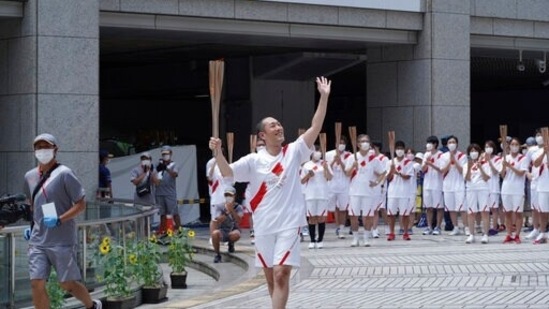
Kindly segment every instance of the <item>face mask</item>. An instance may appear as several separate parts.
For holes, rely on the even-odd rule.
[[[258,152],[266,148],[264,147],[266,146],[261,145],[256,147],[256,152]]]
[[[408,160],[414,160],[415,157],[414,154],[410,154],[412,153],[408,154],[406,155],[408,156],[406,156]]]
[[[338,146],[338,150],[340,151],[344,151],[346,148],[346,144],[339,144]]]
[[[368,142],[363,142],[359,144],[361,145],[360,146],[362,150],[368,150],[370,147],[370,143]]]
[[[477,160],[479,156],[479,153],[475,151],[476,152],[470,152],[470,156],[472,160]]]
[[[149,160],[142,160],[141,163],[142,167],[143,166],[149,167],[151,165],[151,161]]]
[[[539,145],[543,145],[543,137],[541,136],[536,136],[535,139],[537,144]]]
[[[515,154],[518,153],[519,150],[519,146],[510,146],[510,149],[511,153]]]
[[[225,199],[226,203],[230,203],[234,202],[234,197],[230,196],[225,196]]]
[[[428,151],[432,151],[433,147],[433,144],[431,143],[427,143],[426,146],[426,150]]]
[[[402,157],[404,154],[404,150],[402,149],[399,149],[395,150],[395,153],[397,157]]]
[[[455,151],[457,147],[457,144],[453,143],[450,143],[447,145],[449,150],[451,151]]]
[[[46,164],[50,162],[54,157],[54,149],[38,149],[40,150],[35,150],[35,156],[38,161],[42,164]]]
[[[321,153],[317,151],[316,150],[313,154],[312,158],[317,161],[320,160],[321,156]]]
[[[493,152],[493,148],[491,147],[487,147],[486,146],[485,151],[488,155],[491,155]]]
[[[169,161],[171,157],[170,155],[163,155],[162,158],[164,161]]]

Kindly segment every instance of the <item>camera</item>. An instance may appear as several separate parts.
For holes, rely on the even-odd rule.
[[[32,221],[32,213],[30,205],[22,203],[21,202],[26,200],[26,196],[23,194],[18,194],[14,195],[4,195],[0,197],[0,226],[5,226],[16,222],[21,219],[28,221]]]

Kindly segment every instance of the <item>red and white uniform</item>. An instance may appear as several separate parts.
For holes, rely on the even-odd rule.
[[[347,210],[349,201],[349,191],[350,179],[345,172],[345,162],[353,153],[346,151],[340,152],[334,149],[326,152],[325,158],[331,168],[333,175],[332,179],[328,182],[329,192],[330,194],[328,208],[329,211],[342,210]],[[339,155],[342,165],[333,163],[336,155]]]
[[[374,155],[363,155],[358,151],[356,155],[358,167],[352,172],[349,190],[350,201],[349,210],[349,216],[360,216],[362,211],[362,216],[373,216],[375,210],[377,206],[379,195],[379,185],[371,187],[369,183],[377,181],[379,175],[385,172],[385,165]],[[349,170],[355,162],[355,156],[351,156],[345,161],[346,170]]]
[[[408,216],[411,213],[413,206],[410,202],[410,183],[416,179],[412,177],[415,172],[413,164],[414,162],[405,158],[399,161],[398,158],[394,158],[393,163],[395,167],[395,172],[392,178],[389,182],[387,193],[388,200],[387,203],[387,215],[396,215],[398,211],[402,215]],[[405,179],[397,174],[409,176],[411,178]]]
[[[537,204],[539,212],[548,213],[549,211],[549,167],[547,159],[547,156],[543,154],[543,148],[538,149],[533,156],[534,161],[541,155],[545,156],[544,157],[542,163],[538,168],[539,172],[539,176],[537,178],[537,188],[536,186],[537,194]]]
[[[426,208],[439,208],[443,207],[442,195],[442,191],[443,177],[441,173],[435,170],[429,165],[424,173],[423,188],[423,201]],[[438,168],[441,168],[442,165],[441,158],[443,154],[439,149],[433,153],[429,152],[424,153],[423,166],[427,163],[424,163],[428,161],[433,164]]]
[[[484,180],[481,168],[485,174],[490,175],[491,173],[489,162],[482,160],[472,162],[470,174],[470,180],[465,179],[468,170],[469,162],[466,162],[463,167],[463,176],[465,180],[466,194],[466,208],[468,213],[473,213],[485,211],[489,211],[488,199],[490,191],[490,177],[488,180]]]
[[[522,213],[524,208],[525,182],[525,174],[521,176],[507,168],[501,187],[501,194],[503,207],[506,212],[510,211]],[[521,154],[517,154],[514,156],[511,154],[507,154],[505,159],[510,165],[521,171],[528,171],[529,161],[527,157]]]
[[[305,163],[301,168],[300,177],[302,179],[308,175],[311,170],[315,175],[311,177],[303,184],[303,191],[305,198],[305,202],[307,210],[307,217],[316,216],[327,216],[329,194],[328,181],[325,176],[325,171],[322,160],[314,162],[312,160]]]
[[[467,162],[467,158],[466,154],[460,151],[456,151],[455,153],[448,151],[442,155],[441,159],[443,168],[451,161],[451,156],[454,156],[455,163],[451,163],[449,169],[443,176],[443,196],[445,207],[447,211],[465,211],[464,198],[465,200],[465,185],[463,175],[458,171],[457,164],[461,167]]]
[[[490,208],[498,208],[500,203],[500,198],[501,186],[500,179],[501,179],[500,175],[502,168],[502,157],[495,155],[497,156],[492,156],[490,160],[496,171],[494,171],[490,168],[489,190],[488,204]]]

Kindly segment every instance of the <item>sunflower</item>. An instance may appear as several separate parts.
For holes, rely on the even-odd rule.
[[[132,265],[136,265],[137,263],[137,255],[135,254],[130,254],[128,258],[129,261]]]
[[[109,245],[111,244],[111,238],[107,236],[105,236],[102,240],[102,244]]]
[[[149,241],[153,243],[157,243],[158,240],[155,234],[154,234],[149,237]]]
[[[195,233],[194,230],[189,230],[188,232],[188,236],[189,238],[193,238],[195,237]]]
[[[105,255],[110,252],[111,248],[110,249],[110,244],[104,243],[103,242],[100,246],[100,250],[101,254]]]
[[[169,237],[173,237],[173,231],[170,229],[168,229],[167,232],[167,236]]]

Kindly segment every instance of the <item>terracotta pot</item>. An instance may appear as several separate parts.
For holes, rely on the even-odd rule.
[[[173,273],[175,272],[170,273],[171,285],[172,289],[186,289],[187,287],[186,281],[187,277],[187,271],[180,273]]]
[[[155,304],[163,301],[167,299],[166,295],[167,295],[168,286],[164,284],[160,287],[142,287],[141,291],[142,293],[142,302],[144,303]]]

